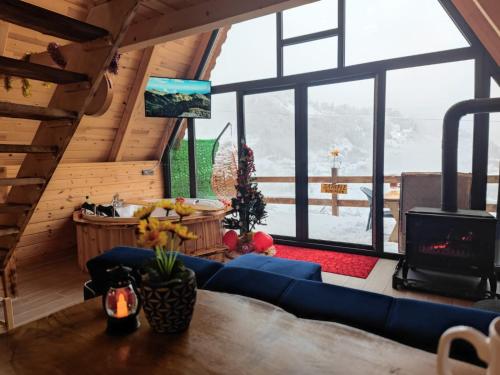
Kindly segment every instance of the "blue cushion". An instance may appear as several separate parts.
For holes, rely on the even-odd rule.
[[[390,310],[386,325],[387,336],[395,340],[414,347],[433,352],[437,352],[437,347],[440,337],[448,328],[459,325],[471,326],[487,335],[490,322],[500,314],[476,309],[407,299],[395,299]],[[452,356],[459,359],[471,362],[478,362],[474,349],[468,344],[463,341],[457,340],[452,347]]]
[[[205,284],[204,289],[220,292],[236,294],[261,300],[271,303],[277,304],[281,296],[290,285],[297,280],[281,275],[247,268],[231,267],[225,267],[220,270]]]
[[[318,264],[308,262],[284,259],[255,254],[246,254],[235,259],[226,264],[226,267],[233,267],[257,269],[257,270],[266,271],[298,279],[322,281],[321,270],[321,266]]]
[[[312,281],[307,281],[297,280],[283,295],[279,302],[279,306],[299,317],[310,319],[332,321],[341,323],[383,335],[386,319],[389,312],[392,301],[392,297],[374,293]]]
[[[107,286],[107,277],[106,270],[117,265],[123,265],[131,268],[135,271],[135,275],[138,282],[140,281],[137,271],[147,262],[154,257],[154,251],[147,249],[143,249],[131,247],[117,247],[92,259],[87,262],[87,267],[91,276],[96,292],[103,293]],[[188,256],[183,254],[179,254],[179,258],[183,261],[186,267],[191,269],[195,272],[198,286],[201,286],[223,266],[222,263],[206,259]]]

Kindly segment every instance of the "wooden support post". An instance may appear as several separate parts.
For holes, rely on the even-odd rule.
[[[130,93],[128,97],[126,106],[121,120],[108,159],[109,162],[120,161],[123,159],[123,154],[126,147],[127,141],[130,136],[133,122],[136,110],[140,107],[140,103],[143,103],[143,95],[149,78],[149,74],[152,64],[155,47],[149,47],[144,50]]]
[[[3,305],[4,324],[6,328],[7,332],[8,331],[15,327],[14,326],[14,321],[13,310],[12,299],[8,297],[1,299],[0,301]]]
[[[6,200],[8,192],[8,186],[4,186],[0,185],[0,203],[2,203],[6,202]],[[6,167],[0,167],[0,179],[8,177],[7,176],[7,171]]]
[[[5,22],[1,21],[0,22],[0,56],[3,56],[5,52],[8,38],[9,28],[9,24]]]
[[[332,215],[335,216],[339,216],[338,196],[338,194],[334,193],[332,193]],[[332,184],[334,185],[338,182],[337,180],[338,172],[338,168],[332,167],[331,170],[332,180]]]

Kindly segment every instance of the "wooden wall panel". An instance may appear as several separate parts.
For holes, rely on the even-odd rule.
[[[38,261],[43,257],[66,251],[71,252],[75,251],[76,236],[71,217],[74,210],[80,206],[87,195],[95,202],[110,202],[113,195],[118,192],[121,198],[128,200],[134,200],[146,198],[157,198],[163,196],[163,186],[160,168],[156,169],[155,176],[142,176],[141,170],[153,168],[158,164],[155,160],[144,162],[86,163],[71,163],[61,164],[56,171],[35,211],[17,248],[15,254],[17,262],[21,265]],[[7,175],[11,176],[17,173],[18,166],[7,167]]]
[[[63,251],[74,251],[76,241],[74,229],[70,219],[74,209],[82,203],[88,194],[97,202],[109,202],[116,191],[125,199],[156,198],[163,196],[163,182],[159,167],[155,176],[142,176],[140,170],[155,167],[158,153],[168,123],[166,119],[145,118],[143,99],[134,114],[131,124],[131,135],[126,142],[123,157],[124,162],[112,163],[107,162],[137,71],[143,52],[139,50],[122,54],[118,76],[112,76],[114,96],[109,110],[100,117],[85,117],[80,125],[38,206],[16,250],[15,257],[20,265],[38,261],[42,258]],[[151,75],[171,77],[181,77],[189,71],[193,57],[201,36],[193,36],[158,46],[151,69]],[[34,53],[45,51],[50,41],[65,45],[65,41],[8,23],[8,28],[0,25],[0,54],[19,59],[29,52]],[[0,118],[0,143],[30,144],[39,123],[31,120]],[[21,80],[14,79],[14,88],[7,93],[0,84],[0,101],[4,101],[43,106],[48,105],[55,86],[47,86],[40,82],[32,81],[32,94],[29,98],[22,97]],[[89,9],[96,2],[91,0],[28,0],[28,2],[85,21]],[[9,177],[14,177],[25,154],[0,154],[0,167],[5,166]],[[146,8],[154,9],[164,7],[164,1],[147,0],[141,16],[145,18],[155,15]]]

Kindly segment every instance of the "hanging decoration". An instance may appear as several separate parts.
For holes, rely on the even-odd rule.
[[[7,75],[3,77],[3,80],[4,88],[7,92],[11,90],[13,86],[12,85],[12,77]]]
[[[54,42],[50,42],[47,47],[47,51],[54,62],[54,63],[60,67],[60,68],[65,69],[67,62],[60,50],[60,46],[56,43]]]
[[[211,186],[212,190],[218,199],[224,201],[230,199],[235,196],[236,192],[235,187],[237,183],[237,176],[238,160],[237,151],[232,141],[232,126],[229,122],[219,135],[214,146],[218,144],[221,145],[216,149],[212,149],[212,161],[213,167],[211,179]],[[228,134],[226,131],[229,127],[231,131]],[[226,139],[222,140],[223,135]]]
[[[119,63],[121,56],[121,54],[117,53],[116,52],[108,68],[108,72],[113,73],[111,74],[117,75],[118,73],[119,67]]]

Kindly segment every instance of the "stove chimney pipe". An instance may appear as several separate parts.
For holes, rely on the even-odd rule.
[[[485,113],[500,112],[500,98],[489,98],[485,99],[475,99],[458,102],[448,109],[444,117],[443,128],[442,151],[442,184],[441,199],[443,211],[453,212],[457,212],[457,160],[458,142],[459,124],[461,117],[468,114]]]

